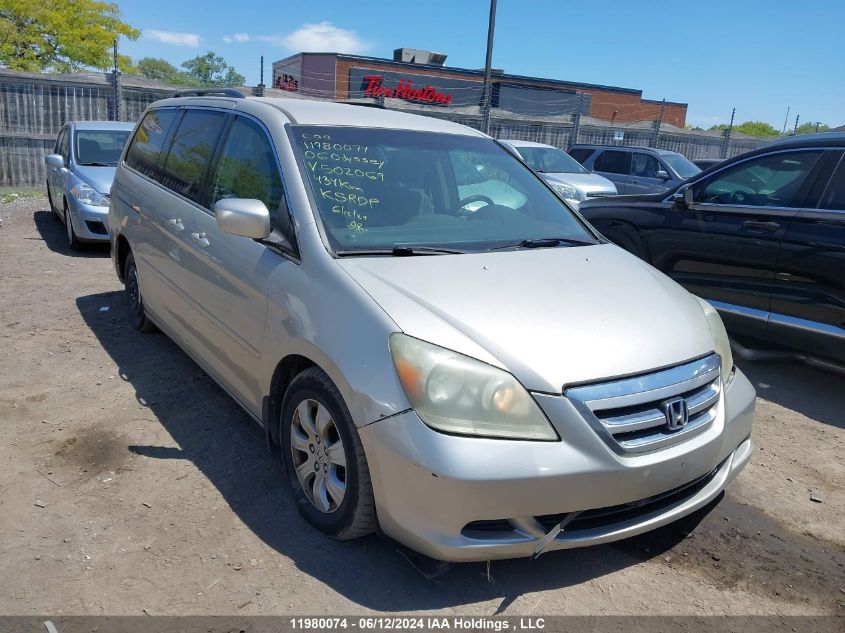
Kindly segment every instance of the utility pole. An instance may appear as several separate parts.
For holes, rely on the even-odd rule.
[[[799,120],[800,115],[796,115],[796,117],[793,131],[793,135],[797,134],[797,131]]]
[[[821,124],[821,122],[819,121],[817,121],[813,124],[815,124],[815,133],[818,133],[818,129]]]
[[[255,92],[256,96],[263,97],[265,88],[264,79],[264,58],[263,54],[260,58],[260,82],[256,88]]]
[[[735,116],[735,108],[733,108],[729,126],[725,131],[725,135],[723,145],[721,158],[726,159],[727,157],[731,134]]]
[[[782,135],[785,135],[786,126],[787,126],[790,109],[788,106],[787,110],[783,127],[782,131]]]
[[[489,135],[490,123],[491,93],[491,77],[492,55],[494,35],[496,8],[496,0],[491,0],[489,18],[484,81],[482,103],[482,132]]]
[[[111,120],[120,121],[122,95],[120,75],[118,63],[118,40],[116,37],[113,41],[113,96],[114,102]]]
[[[652,139],[651,146],[655,148],[658,146],[659,140],[660,131],[664,115],[665,105],[665,98],[663,98],[659,114],[659,118],[655,123],[654,130],[654,134]]]
[[[584,93],[582,91],[579,96],[578,108],[574,116],[574,124],[572,132],[572,135],[568,144],[570,146],[578,143],[578,136],[580,131],[581,115],[583,108]]]

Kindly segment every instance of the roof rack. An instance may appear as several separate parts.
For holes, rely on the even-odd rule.
[[[170,97],[198,96],[224,96],[234,98],[245,98],[245,95],[241,91],[231,88],[202,88],[198,89],[188,89],[175,91]]]

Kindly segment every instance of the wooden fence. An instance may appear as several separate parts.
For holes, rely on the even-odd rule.
[[[135,121],[151,102],[171,94],[176,88],[141,79],[121,77],[119,91],[116,87],[111,73],[95,73],[55,75],[14,72],[0,69],[0,186],[42,186],[45,181],[44,156],[52,152],[58,132],[67,120],[110,120]]]

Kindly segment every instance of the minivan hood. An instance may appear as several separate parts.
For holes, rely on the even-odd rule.
[[[98,192],[104,195],[108,195],[116,172],[116,167],[112,166],[96,166],[74,165],[73,173],[83,180]]]
[[[600,192],[605,193],[612,192],[615,194],[617,190],[614,184],[606,178],[600,175],[592,173],[581,174],[575,173],[557,173],[546,172],[539,174],[545,179],[550,182],[557,182],[571,185],[575,187],[586,194],[594,192]]]
[[[706,354],[715,348],[703,311],[693,296],[663,274],[612,244],[475,254],[402,257],[366,257],[339,259],[338,264],[357,281],[405,333],[510,370],[528,389],[559,394],[565,385],[638,373],[679,363]]]

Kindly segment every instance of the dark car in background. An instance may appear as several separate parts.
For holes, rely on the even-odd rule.
[[[787,348],[809,360],[832,359],[838,369],[845,360],[845,133],[830,133],[790,138],[731,159],[668,193],[591,201],[581,204],[580,212],[608,238],[655,266],[697,295],[708,300],[719,310],[730,332]]]
[[[724,159],[718,158],[704,158],[700,159],[695,159],[692,161],[696,166],[702,170],[702,171],[719,164],[724,161]]]
[[[605,177],[615,184],[619,195],[627,195],[660,192],[675,188],[688,178],[697,175],[701,170],[680,153],[667,150],[639,147],[592,145],[579,144],[570,147],[568,153],[586,168]]]

